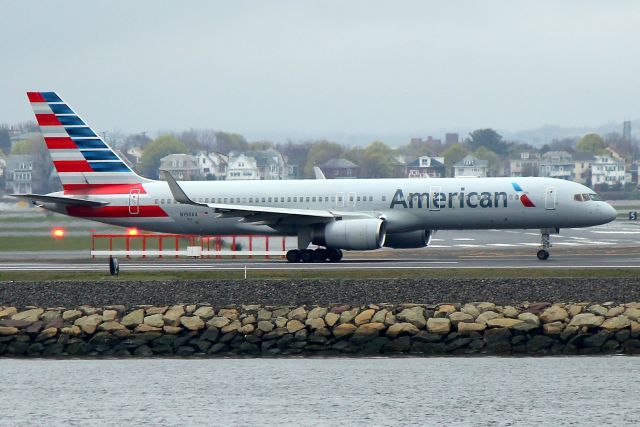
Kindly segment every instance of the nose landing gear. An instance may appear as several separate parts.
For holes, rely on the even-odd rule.
[[[550,242],[550,233],[557,234],[559,233],[559,228],[551,229],[541,229],[541,249],[537,253],[537,258],[542,261],[544,261],[548,259],[550,255],[549,248],[552,246]]]

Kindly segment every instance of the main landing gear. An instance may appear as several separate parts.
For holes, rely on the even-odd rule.
[[[332,262],[339,262],[343,256],[341,249],[329,248],[326,249],[322,248],[317,249],[306,249],[302,250],[296,249],[289,250],[286,255],[287,261],[292,263],[301,262],[307,263],[318,262],[323,262],[327,261]]]
[[[537,253],[537,258],[542,261],[548,260],[550,254],[548,249],[552,246],[550,242],[550,232],[555,232],[555,234],[559,234],[559,229],[558,228],[554,229],[541,229],[541,249]]]

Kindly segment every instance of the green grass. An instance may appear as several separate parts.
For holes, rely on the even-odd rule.
[[[4,252],[21,251],[61,251],[84,250],[90,251],[91,246],[91,236],[77,236],[67,237],[60,239],[56,239],[50,236],[26,236],[22,238],[12,237],[0,238],[0,251]]]
[[[638,278],[638,269],[529,269],[484,269],[480,268],[466,269],[405,269],[373,270],[369,269],[347,270],[282,270],[278,271],[260,270],[251,270],[249,263],[248,280],[267,279],[336,279],[346,280],[359,279],[393,279],[416,278],[430,279],[443,278],[469,278],[473,279],[490,278],[632,278]],[[205,280],[243,280],[244,273],[242,270],[226,271],[129,272],[123,267],[119,276],[113,277],[107,273],[93,272],[0,272],[0,281],[49,281],[54,280],[77,281],[130,281]]]

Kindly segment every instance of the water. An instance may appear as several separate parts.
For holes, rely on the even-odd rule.
[[[638,425],[640,418],[640,357],[613,357],[529,358],[258,359],[46,360],[0,359],[0,425],[122,425],[126,424],[161,425],[438,425]]]

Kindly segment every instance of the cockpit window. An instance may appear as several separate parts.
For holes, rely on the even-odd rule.
[[[575,194],[574,196],[574,200],[577,201],[581,202],[585,200],[589,200],[587,199],[589,198],[585,199],[582,197],[586,195],[579,194]]]
[[[594,201],[601,201],[603,200],[600,196],[595,193],[590,193],[592,194],[589,194],[591,200]]]

